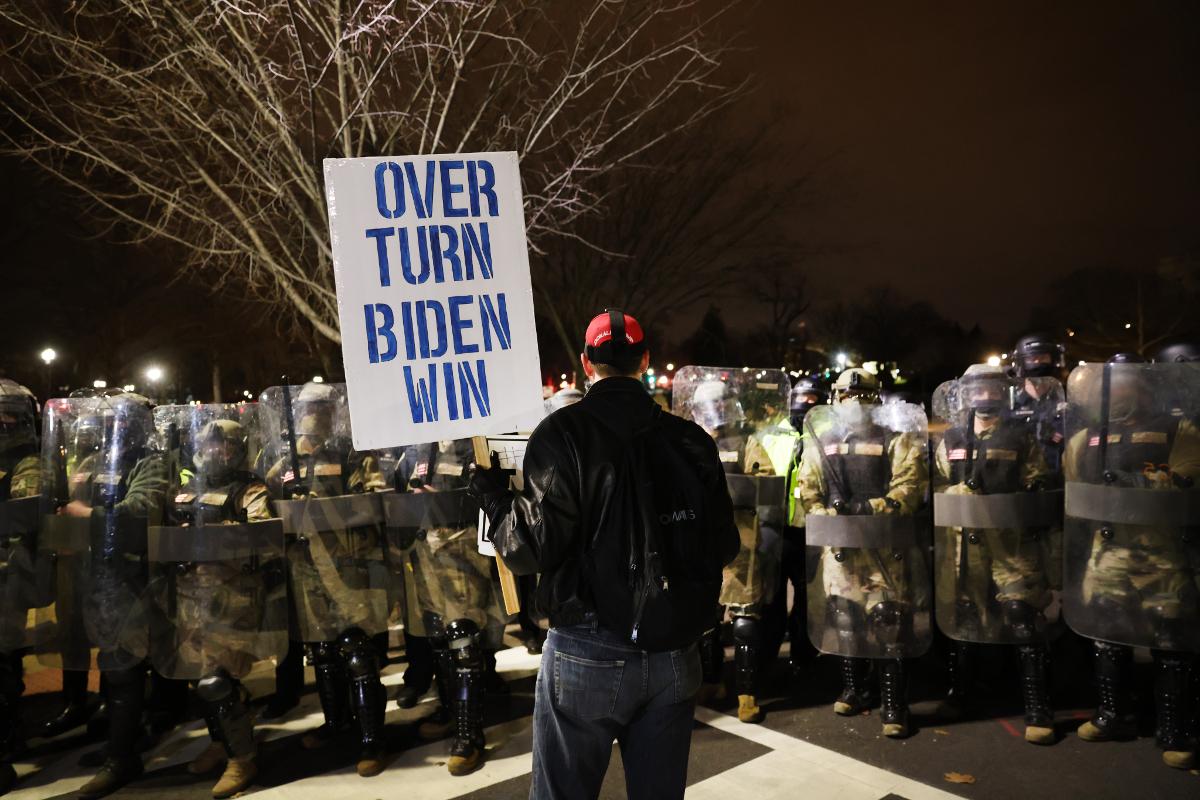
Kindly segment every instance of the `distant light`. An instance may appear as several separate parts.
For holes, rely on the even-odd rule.
[[[102,389],[107,388],[107,382],[101,379],[97,379],[93,381],[93,387],[98,389]]]
[[[1007,353],[1002,353],[1000,357],[1002,358],[1000,359],[1007,359],[1009,358],[1009,354]]]
[[[646,371],[646,375],[652,376],[656,373],[653,367],[648,367]]]
[[[50,365],[57,357],[56,351],[52,348],[47,347],[40,352],[40,357],[46,365]]]
[[[566,373],[562,373],[560,376],[560,380],[566,380],[567,376]]]
[[[1075,335],[1075,331],[1072,329],[1067,329],[1067,334],[1069,337],[1073,337]]]
[[[324,378],[319,375],[314,375],[311,380],[311,382],[320,384],[324,382]]]
[[[150,366],[145,372],[146,377],[151,383],[155,383],[159,381],[163,378],[164,373],[162,368],[158,366]]]
[[[668,371],[672,371],[675,369],[675,365],[672,363],[667,363],[666,368]]]
[[[742,371],[744,372],[742,373],[748,373],[749,371],[749,367],[744,367]]]
[[[1132,325],[1132,324],[1127,322],[1124,326],[1125,329],[1131,329]]]
[[[657,380],[657,386],[665,388],[670,385],[670,379],[665,375],[661,375]]]
[[[562,380],[558,387],[561,389],[566,389],[571,388],[569,384],[566,380]]]
[[[987,357],[986,362],[988,366],[997,367],[1001,366],[1002,360],[1001,356],[993,355]]]
[[[836,361],[840,368],[844,368],[848,361],[848,356],[844,353],[838,353],[836,356]]]
[[[243,396],[247,398],[251,398],[252,397],[251,393],[247,390],[243,390],[243,393],[242,391]]]
[[[1087,363],[1085,361],[1081,360],[1078,363],[1079,366],[1083,366]]]
[[[135,384],[127,384],[122,387],[123,391],[128,392],[135,392]]]

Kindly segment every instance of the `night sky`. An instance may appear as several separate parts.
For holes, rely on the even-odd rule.
[[[841,3],[751,0],[726,15],[721,30],[742,33],[728,78],[753,71],[757,89],[736,106],[737,123],[750,130],[783,113],[776,170],[783,175],[812,170],[816,176],[802,207],[779,220],[809,245],[826,251],[799,264],[807,273],[815,308],[875,286],[891,283],[911,300],[928,299],[944,314],[968,327],[979,322],[989,343],[1003,348],[1023,329],[1051,279],[1090,265],[1149,268],[1162,257],[1200,252],[1200,2],[902,2]],[[0,249],[0,316],[9,328],[0,352],[0,374],[20,375],[39,367],[33,355],[73,318],[96,316],[95,328],[111,325],[98,316],[112,274],[137,269],[149,256],[106,241],[101,228],[68,212],[67,191],[35,175],[34,168],[6,161],[0,167],[8,191],[0,206],[9,221]],[[743,329],[759,318],[735,293],[722,302],[729,325]],[[120,371],[81,353],[76,380]],[[188,304],[195,290],[176,285],[161,301],[165,314]],[[687,336],[703,308],[677,317],[671,341]],[[241,366],[228,381],[254,381],[251,366]],[[238,362],[261,362],[264,354],[237,349]]]
[[[764,0],[746,17],[748,60],[761,85],[747,115],[785,107],[795,142],[809,142],[794,168],[817,166],[816,202],[794,220],[813,241],[842,247],[808,267],[819,297],[885,282],[932,301],[946,315],[1005,340],[1020,329],[1049,278],[1096,264],[1150,268],[1161,256],[1198,250],[1200,229],[1200,4],[1192,2],[883,2],[835,3]]]

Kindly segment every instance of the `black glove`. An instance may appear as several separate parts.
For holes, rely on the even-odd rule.
[[[483,467],[478,464],[472,465],[471,474],[468,486],[468,492],[481,506],[490,520],[494,518],[495,514],[511,496],[510,479],[515,474],[515,470],[500,468],[498,455],[492,451],[491,458],[492,467]]]

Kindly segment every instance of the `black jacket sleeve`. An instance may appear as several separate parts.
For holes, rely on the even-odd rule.
[[[578,463],[566,438],[554,422],[548,419],[538,426],[529,439],[523,463],[524,490],[507,500],[491,513],[492,539],[497,553],[514,574],[524,575],[550,571],[560,565],[567,555],[578,550],[581,530]]]

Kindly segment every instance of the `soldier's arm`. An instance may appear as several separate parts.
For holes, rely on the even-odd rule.
[[[152,454],[137,462],[130,472],[127,481],[127,491],[123,500],[114,506],[114,512],[120,516],[144,517],[153,521],[161,519],[168,483],[166,460],[159,454]],[[93,513],[104,515],[104,507],[97,507]]]
[[[1049,489],[1053,487],[1054,480],[1040,444],[1034,435],[1025,436],[1025,451],[1023,455],[1021,469],[1021,485],[1025,488]]]
[[[1195,423],[1189,420],[1182,420],[1179,425],[1169,457],[1170,470],[1173,476],[1180,476],[1195,482],[1200,480],[1200,432]]]
[[[824,499],[826,495],[826,490],[822,474],[818,451],[822,444],[814,438],[807,439],[801,459],[797,481],[798,500],[808,514],[826,514],[831,513],[824,507]]]
[[[41,474],[38,456],[30,455],[18,461],[14,468],[10,488],[10,498],[17,499],[31,497],[40,494]]]
[[[263,483],[256,482],[248,485],[242,494],[241,507],[246,514],[246,521],[255,522],[271,519],[275,516],[267,486]]]
[[[1069,481],[1078,481],[1080,476],[1082,459],[1086,450],[1088,433],[1086,429],[1077,432],[1068,442],[1064,451],[1063,462],[1064,480]]]
[[[934,469],[933,480],[935,488],[942,488],[949,485],[951,470],[947,448],[944,435],[935,450],[934,461]]]
[[[389,487],[379,465],[378,457],[373,453],[367,453],[362,458],[360,462],[352,474],[348,483],[352,491],[360,491],[364,492],[381,491]]]
[[[743,464],[744,473],[750,475],[774,475],[773,463],[767,450],[757,436],[751,436],[747,440]]]
[[[889,457],[891,461],[891,478],[886,498],[874,498],[869,501],[875,513],[889,513],[914,514],[923,502],[929,480],[927,463],[924,454],[924,442],[918,437],[911,434],[903,434],[893,438],[889,444]]]

